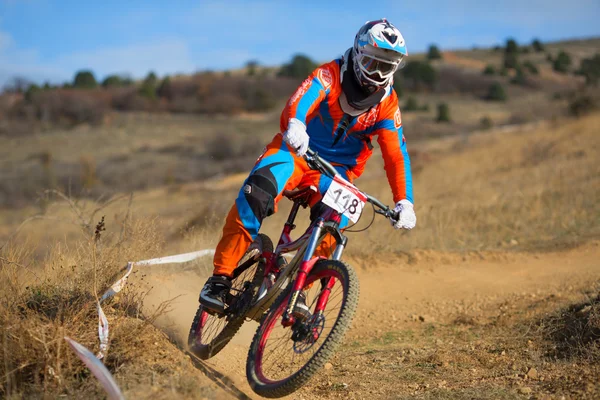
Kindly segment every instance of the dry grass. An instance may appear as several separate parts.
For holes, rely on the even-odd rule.
[[[0,330],[2,334],[0,349],[0,396],[5,397],[56,397],[64,395],[74,398],[87,397],[102,397],[102,392],[94,378],[66,344],[63,336],[70,336],[93,351],[98,351],[96,300],[119,276],[126,261],[148,258],[160,254],[162,240],[155,220],[129,220],[124,235],[113,231],[106,232],[98,225],[95,234],[86,234],[80,240],[55,243],[44,261],[36,261],[31,253],[32,246],[10,243],[0,251]],[[189,361],[169,343],[164,334],[158,332],[151,324],[168,306],[167,302],[148,314],[144,307],[144,300],[151,291],[141,291],[127,286],[118,298],[105,304],[104,309],[110,324],[110,345],[105,363],[127,393],[139,393],[160,387],[165,391],[183,394],[189,397],[201,397],[207,393],[197,381],[196,372]]]
[[[529,130],[516,128],[514,132],[509,132],[474,135],[461,140],[438,141],[419,147],[430,159],[414,177],[416,207],[418,219],[417,228],[401,237],[389,234],[385,221],[377,221],[376,226],[361,236],[360,244],[351,242],[349,250],[366,256],[374,250],[393,251],[405,251],[420,248],[443,250],[522,249],[551,247],[559,243],[575,243],[600,234],[600,204],[597,197],[600,190],[600,139],[596,131],[600,125],[600,116],[596,115],[583,119],[547,124]],[[358,181],[358,186],[386,200],[388,189],[380,184],[384,177],[370,166],[371,175]]]
[[[416,321],[402,323],[402,329],[379,331],[370,337],[362,336],[356,340],[345,344],[343,350],[332,361],[334,368],[318,377],[311,392],[333,399],[341,394],[350,399],[368,397],[375,398],[422,399],[559,399],[563,398],[594,399],[600,394],[598,354],[598,341],[597,300],[581,302],[581,297],[598,295],[598,288],[596,284],[586,293],[554,294],[533,299],[528,295],[514,295],[501,304],[490,304],[481,312],[465,311],[460,318],[447,322]]]

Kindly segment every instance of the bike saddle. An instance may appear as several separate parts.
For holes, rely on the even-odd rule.
[[[293,189],[294,190],[285,190],[282,195],[293,201],[298,202],[303,206],[308,206],[309,200],[312,196],[318,192],[317,188],[311,185],[306,187]]]

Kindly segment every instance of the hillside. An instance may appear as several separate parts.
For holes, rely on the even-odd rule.
[[[351,235],[346,259],[358,269],[362,286],[359,313],[341,351],[322,374],[293,398],[365,398],[416,397],[425,398],[526,398],[531,396],[593,398],[598,394],[597,332],[595,327],[598,272],[599,206],[596,200],[600,187],[598,130],[600,114],[576,120],[562,120],[534,126],[492,130],[464,137],[424,140],[412,145],[419,225],[413,232],[392,234],[388,222],[379,220],[366,232]],[[2,251],[2,325],[14,330],[9,339],[40,346],[32,332],[51,329],[48,355],[11,351],[9,365],[7,393],[35,393],[41,387],[14,368],[40,358],[38,373],[46,390],[76,394],[98,388],[88,375],[50,379],[49,371],[82,371],[65,346],[59,346],[55,335],[68,334],[95,350],[94,314],[89,301],[127,261],[212,247],[216,242],[221,221],[245,174],[238,174],[206,181],[141,190],[110,203],[52,201],[45,205],[45,214],[22,225]],[[133,278],[129,291],[106,311],[115,329],[109,365],[127,394],[136,397],[182,398],[222,398],[251,396],[242,378],[244,357],[253,325],[249,325],[224,353],[194,369],[188,359],[147,323],[152,323],[164,330],[175,343],[182,343],[196,305],[196,295],[210,269],[209,259],[190,266],[149,267]],[[365,191],[390,201],[378,154],[357,184]],[[2,236],[6,239],[35,208],[2,211]],[[80,315],[71,323],[47,318],[49,305],[71,304],[57,315]],[[285,215],[286,206],[265,225],[265,233],[277,237]],[[106,216],[101,248],[90,237],[101,215]],[[16,324],[19,304],[27,304],[27,318]],[[131,335],[132,326],[140,326],[144,335]],[[376,297],[401,290],[401,297]],[[569,331],[586,339],[572,342]],[[73,304],[72,295],[84,297]]]
[[[418,228],[408,232],[396,232],[380,217],[366,232],[350,233],[345,258],[357,271],[362,289],[358,313],[340,351],[311,383],[289,398],[300,399],[365,398],[476,399],[595,399],[600,397],[600,200],[600,119],[598,86],[584,86],[584,79],[572,73],[580,61],[599,52],[600,39],[545,44],[545,52],[522,52],[519,58],[539,66],[539,75],[527,74],[525,83],[511,83],[517,71],[488,76],[481,73],[488,64],[500,70],[504,50],[442,51],[443,59],[430,62],[440,79],[430,87],[401,76],[403,123],[412,162]],[[10,132],[0,103],[0,246],[0,398],[102,398],[101,387],[63,341],[65,335],[98,352],[96,300],[121,274],[122,266],[131,261],[215,247],[225,214],[265,143],[278,131],[280,110],[287,94],[281,95],[270,109],[227,113],[199,111],[174,112],[164,99],[150,107],[126,111],[102,108],[100,120],[64,124],[47,121]],[[111,343],[105,363],[128,398],[191,398],[204,399],[255,398],[244,377],[245,356],[256,324],[248,322],[225,351],[205,363],[186,355],[185,338],[197,305],[198,292],[213,268],[209,257],[192,263],[137,268],[123,292],[104,306],[111,328]],[[356,186],[386,202],[392,203],[379,150],[375,154]],[[278,238],[290,204],[283,200],[278,213],[266,221],[263,232]],[[556,58],[562,49],[572,54],[573,64],[568,75],[553,71],[546,53]],[[499,83],[506,89],[507,101],[484,100],[491,83]],[[77,100],[92,94],[102,101],[110,91],[60,90]],[[439,103],[449,104],[451,122],[436,123]],[[241,87],[253,87],[259,78],[236,71]],[[201,85],[213,78],[205,75],[175,78]],[[365,228],[372,218],[368,210],[355,228]],[[308,211],[299,216],[298,232],[307,226]],[[417,102],[416,110],[406,107],[410,97]],[[584,105],[575,113],[572,104]]]

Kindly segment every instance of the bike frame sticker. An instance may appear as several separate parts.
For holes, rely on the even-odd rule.
[[[329,188],[323,197],[323,203],[349,218],[352,222],[356,223],[359,219],[362,213],[367,197],[357,188],[349,182],[337,176],[333,178],[333,180]]]

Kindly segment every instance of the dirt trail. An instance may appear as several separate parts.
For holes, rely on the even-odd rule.
[[[567,251],[539,253],[491,253],[462,255],[427,252],[417,253],[408,263],[406,259],[369,261],[348,260],[358,271],[361,287],[361,296],[357,316],[345,342],[349,343],[403,328],[412,324],[423,322],[445,323],[466,312],[475,317],[485,319],[491,307],[509,301],[516,296],[534,298],[574,291],[600,278],[600,242],[595,241]],[[173,309],[158,325],[183,344],[196,307],[198,292],[205,279],[191,267],[165,266],[147,269],[148,278],[154,287],[151,302],[156,303],[179,296],[173,303]],[[245,380],[245,356],[257,323],[247,323],[233,341],[218,356],[199,366],[220,385],[226,382],[225,398],[256,398]],[[309,387],[289,398],[328,398],[332,395]],[[336,360],[352,363],[350,356],[337,356]],[[367,397],[369,392],[361,393],[357,390],[352,397]]]

